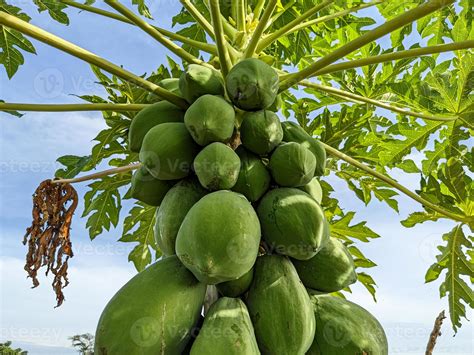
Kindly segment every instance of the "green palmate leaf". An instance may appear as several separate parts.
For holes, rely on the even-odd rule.
[[[331,234],[341,239],[346,240],[355,239],[359,240],[363,242],[368,242],[372,239],[381,237],[379,235],[366,226],[366,222],[362,222],[352,225],[350,225],[355,215],[355,212],[349,212],[341,218],[330,222],[331,228]]]
[[[38,8],[38,12],[48,11],[49,15],[55,20],[65,25],[69,25],[69,18],[63,10],[68,6],[57,0],[33,0],[33,2]]]
[[[69,179],[74,177],[84,170],[87,165],[91,163],[91,156],[84,156],[80,157],[80,156],[67,155],[60,157],[56,161],[65,166],[65,169],[58,169],[55,174],[55,178],[62,178]]]
[[[441,216],[434,214],[436,213],[430,212],[414,212],[408,216],[408,218],[402,221],[401,222],[402,225],[408,228],[414,227],[416,224],[423,223],[427,221],[437,221]]]
[[[437,280],[445,270],[446,274],[440,288],[440,293],[441,297],[448,296],[450,315],[453,328],[456,332],[461,325],[461,318],[466,318],[466,313],[465,304],[472,308],[474,307],[474,293],[463,277],[473,278],[474,274],[474,261],[471,254],[468,258],[463,248],[472,251],[473,247],[473,236],[468,237],[464,234],[462,226],[458,225],[451,231],[443,235],[443,239],[446,243],[445,246],[437,247],[441,253],[437,256],[437,262],[430,267],[426,275],[426,282],[431,282]]]
[[[369,275],[365,273],[359,272],[357,276],[358,277],[358,281],[364,285],[364,286],[372,296],[375,302],[377,301],[376,296],[376,290],[375,288],[376,284],[372,277]]]

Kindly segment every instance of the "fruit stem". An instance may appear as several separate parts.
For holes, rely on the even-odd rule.
[[[300,71],[293,74],[280,84],[280,92],[286,90],[301,81],[310,77],[315,73],[350,53],[400,28],[432,13],[448,5],[452,4],[455,0],[431,0],[385,23],[342,46]]]
[[[82,182],[97,179],[105,176],[117,174],[139,169],[143,165],[140,163],[136,163],[129,165],[125,166],[106,170],[76,178],[66,179],[58,179],[52,180],[52,183],[59,184],[69,184]]]
[[[256,28],[244,53],[244,58],[251,58],[254,54],[257,47],[258,43],[266,28],[269,20],[275,9],[278,2],[278,0],[270,0],[266,7],[261,19],[260,19]]]
[[[194,40],[168,30],[161,28],[157,26],[152,26],[162,34],[168,37],[173,40],[189,45],[195,48],[211,54],[217,55],[217,49],[214,45]],[[135,25],[132,21],[121,15],[98,8],[88,5],[80,3],[70,0],[59,0],[63,3],[69,6],[77,8],[88,12],[93,13],[100,15],[123,22],[128,24]]]
[[[267,36],[262,39],[258,44],[256,51],[257,54],[267,47],[276,40],[281,37],[289,33],[293,28],[318,12],[322,9],[334,3],[334,0],[326,0],[315,6],[314,6],[309,10],[300,15],[295,19],[284,26],[278,29],[274,32]]]
[[[6,103],[0,102],[0,111],[15,111],[48,112],[62,112],[85,111],[113,111],[117,112],[130,111],[138,111],[150,105],[144,104],[125,104],[103,103],[59,104],[41,104],[19,103]]]
[[[265,0],[258,0],[257,4],[255,6],[253,14],[253,19],[254,21],[258,21],[260,18],[263,8],[265,4]]]
[[[232,65],[226,45],[226,40],[224,36],[220,10],[219,0],[210,0],[210,9],[211,17],[215,35],[215,40],[217,47],[220,64],[222,74],[225,79]]]
[[[162,88],[157,85],[122,68],[88,51],[46,31],[5,12],[0,12],[0,24],[18,31],[39,41],[49,45],[85,61],[136,85],[146,90],[154,93],[159,97],[168,101],[182,108],[187,108],[189,105],[183,98],[167,90]]]
[[[426,208],[437,212],[440,214],[445,216],[450,219],[461,222],[466,223],[466,221],[463,217],[445,210],[438,206],[426,200],[389,177],[382,174],[372,169],[353,158],[338,150],[322,142],[321,143],[324,147],[328,153],[352,165],[377,178],[388,184],[421,204]]]

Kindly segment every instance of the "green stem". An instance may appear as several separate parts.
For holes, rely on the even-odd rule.
[[[354,166],[379,179],[403,193],[411,198],[416,201],[420,203],[426,208],[430,209],[453,220],[465,223],[466,221],[463,217],[445,210],[434,204],[424,199],[418,195],[392,179],[370,168],[340,151],[324,143],[322,143],[327,152],[332,155]]]
[[[244,53],[244,58],[251,58],[254,54],[261,37],[266,28],[268,22],[272,14],[276,7],[278,0],[270,0],[266,7],[260,20]]]
[[[236,28],[233,27],[223,15],[220,15],[224,31],[224,33],[228,36],[231,41],[235,41],[236,37],[238,32]]]
[[[284,6],[282,10],[278,12],[271,17],[270,23],[273,23],[287,11],[292,8],[296,1],[290,1]]]
[[[258,0],[257,4],[255,6],[253,14],[253,20],[255,21],[259,20],[264,6],[266,1],[267,0]]]
[[[75,183],[98,179],[102,177],[122,173],[132,171],[140,168],[143,165],[140,163],[133,164],[121,167],[109,169],[80,177],[68,179],[56,179],[51,182],[58,184]]]
[[[330,53],[311,65],[287,78],[284,82],[280,84],[280,91],[284,91],[299,82],[310,77],[315,73],[350,53],[400,28],[432,13],[454,2],[456,0],[430,0],[430,1],[395,18],[370,31]]]
[[[257,55],[258,54],[272,43],[281,37],[287,35],[293,28],[318,12],[322,9],[328,6],[334,2],[334,0],[326,0],[315,6],[314,6],[309,10],[299,16],[295,19],[264,38],[259,42],[256,51]]]
[[[113,111],[117,112],[130,111],[138,111],[150,105],[144,104],[121,104],[107,103],[63,104],[37,104],[15,103],[4,103],[0,102],[0,111],[12,111],[35,112],[63,112],[86,111]]]
[[[46,31],[20,19],[4,12],[0,12],[0,24],[18,31],[39,41],[49,45],[74,56],[100,68],[121,78],[147,90],[154,93],[159,97],[173,103],[178,106],[186,109],[189,105],[183,98],[169,91],[162,88],[157,85],[126,70],[84,49]]]
[[[237,17],[237,30],[242,32],[246,32],[246,0],[234,0],[235,5],[236,3]]]
[[[356,103],[364,102],[379,107],[398,113],[428,120],[437,121],[442,121],[447,122],[454,121],[458,118],[453,116],[446,117],[448,116],[443,117],[426,114],[415,112],[401,108],[392,106],[383,102],[348,92],[338,89],[310,82],[311,81],[302,81],[300,84],[304,86],[309,87],[329,93]]]
[[[214,34],[212,26],[207,20],[191,2],[192,1],[186,0],[180,0],[181,3],[196,21],[207,34],[213,39],[215,39],[215,34]]]
[[[224,35],[221,18],[219,0],[210,0],[210,7],[211,17],[214,29],[215,37],[221,69],[223,77],[225,78],[230,70],[231,64],[229,56],[226,45],[226,41]]]

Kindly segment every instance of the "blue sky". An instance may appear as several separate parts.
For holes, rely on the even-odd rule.
[[[69,348],[68,336],[86,332],[94,333],[98,318],[107,301],[135,272],[133,265],[126,261],[130,246],[116,242],[121,232],[119,228],[90,241],[82,219],[80,206],[73,224],[73,242],[75,256],[70,262],[70,286],[65,290],[66,300],[62,307],[54,310],[55,300],[50,284],[52,280],[41,277],[41,287],[32,290],[23,270],[25,249],[21,242],[25,229],[31,221],[31,195],[40,181],[52,177],[57,167],[55,161],[57,157],[66,154],[84,155],[89,154],[93,138],[104,125],[100,113],[28,113],[22,119],[0,113],[0,268],[1,290],[0,341],[10,340],[34,354],[71,354],[75,352]],[[328,177],[346,211],[357,211],[358,221],[367,220],[369,226],[384,237],[359,247],[380,266],[371,271],[378,284],[377,292],[378,303],[374,303],[362,287],[356,286],[350,299],[370,310],[383,324],[389,337],[391,354],[423,354],[434,319],[442,309],[447,309],[446,299],[439,300],[437,283],[424,285],[424,273],[433,261],[441,235],[453,227],[451,222],[428,223],[411,229],[404,229],[398,222],[421,207],[405,196],[399,197],[400,213],[396,213],[385,205],[375,202],[366,208],[343,183],[332,177]],[[69,10],[71,25],[67,27],[58,24],[45,15],[39,15],[29,2],[17,1],[33,18],[33,23],[98,54],[138,74],[152,71],[166,60],[166,52],[152,39],[134,27],[90,14]],[[73,103],[79,101],[70,94],[103,94],[102,88],[94,83],[95,79],[86,63],[34,41],[38,55],[25,55],[26,61],[12,81],[8,81],[4,71],[0,68],[0,98],[8,102],[57,103]],[[455,339],[447,321],[436,349],[436,354],[473,354],[472,323],[466,322]],[[171,24],[170,17],[178,11],[177,1],[149,1],[156,23],[168,29]],[[412,189],[418,188],[418,176],[405,175],[395,171],[393,177]],[[85,185],[75,185],[81,195],[86,191]],[[413,160],[421,158],[414,152]]]

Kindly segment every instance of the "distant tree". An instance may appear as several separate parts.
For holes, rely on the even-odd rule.
[[[94,337],[91,333],[87,333],[85,334],[75,335],[69,338],[72,342],[73,347],[81,354],[84,355],[94,355]]]
[[[19,348],[15,349],[12,349],[11,346],[12,342],[11,341],[7,341],[4,343],[0,343],[0,354],[3,355],[25,355],[29,353]]]

